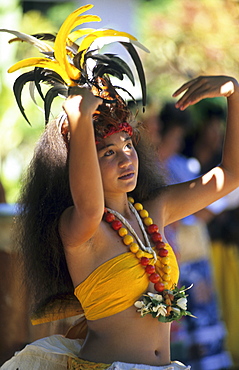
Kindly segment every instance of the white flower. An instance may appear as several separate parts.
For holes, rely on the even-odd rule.
[[[139,309],[136,311],[140,312],[141,316],[143,316],[151,311],[150,308],[151,303],[150,303],[146,305],[144,301],[136,301],[133,305]]]
[[[156,294],[154,294],[150,292],[146,293],[149,294],[147,295],[151,297],[149,298],[156,300],[160,303],[164,300],[163,299],[162,295]]]
[[[182,297],[178,299],[176,305],[177,303],[177,306],[181,308],[183,310],[187,310],[187,299],[186,297]]]
[[[158,315],[166,316],[167,313],[166,306],[160,303],[160,304],[154,307],[153,308],[153,312],[157,312],[157,313],[156,317],[160,316]]]
[[[143,301],[136,301],[134,304],[135,307],[140,309],[144,307],[145,306]]]
[[[172,306],[172,311],[173,311],[179,316],[181,311],[180,310],[179,308],[173,307]]]

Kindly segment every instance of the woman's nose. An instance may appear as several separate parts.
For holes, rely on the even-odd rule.
[[[128,166],[131,162],[131,160],[130,156],[126,153],[122,152],[120,155],[119,166],[121,168],[128,167]]]

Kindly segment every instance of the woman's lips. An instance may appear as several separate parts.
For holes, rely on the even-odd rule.
[[[122,180],[126,180],[130,179],[134,177],[134,172],[129,172],[131,173],[127,173],[125,174],[120,176],[119,179]]]

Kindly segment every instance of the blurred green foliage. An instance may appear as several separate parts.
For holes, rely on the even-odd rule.
[[[200,74],[230,74],[239,78],[239,25],[239,8],[238,1],[230,0],[198,0],[194,1],[186,0],[153,0],[147,1],[139,0],[134,2],[136,6],[132,21],[136,23],[138,39],[150,50],[149,54],[140,51],[146,73],[149,101],[159,109],[160,102],[170,98],[172,92],[186,80]],[[8,202],[16,202],[21,174],[29,162],[32,156],[35,143],[44,128],[44,114],[38,110],[34,103],[30,100],[27,85],[24,89],[23,104],[32,127],[27,124],[18,109],[12,91],[12,85],[18,73],[8,74],[7,69],[19,59],[37,55],[37,49],[23,43],[16,43],[8,44],[8,40],[13,37],[9,34],[0,32],[0,49],[1,53],[0,72],[0,130],[1,134],[0,155],[0,178],[5,188]],[[60,3],[49,9],[48,13],[44,15],[38,11],[30,11],[23,15],[18,0],[9,0],[8,2],[0,5],[0,20],[1,28],[15,29],[26,33],[47,32],[56,32],[68,13],[84,3],[66,2]],[[61,98],[53,109],[53,115],[57,113],[62,103]],[[38,103],[42,106],[42,102],[37,98]]]
[[[21,177],[33,154],[35,144],[44,128],[44,113],[37,108],[42,107],[42,102],[36,93],[36,100],[40,107],[37,107],[30,98],[29,92],[27,84],[23,90],[22,101],[27,116],[33,126],[29,126],[22,116],[17,106],[13,93],[12,87],[15,80],[19,74],[27,71],[27,69],[11,74],[7,73],[8,68],[17,61],[24,58],[40,55],[37,49],[26,43],[18,42],[8,43],[14,36],[9,33],[0,32],[0,49],[1,53],[0,72],[0,130],[1,134],[0,155],[0,179],[5,189],[7,201],[11,203],[16,202],[19,192]],[[29,34],[45,31],[54,33],[58,30],[66,15],[73,11],[76,7],[74,3],[70,2],[55,6],[50,9],[48,14],[44,15],[39,11],[33,10],[23,14],[20,6],[17,0],[10,0],[7,6],[0,5],[0,20],[1,28],[16,30]],[[53,105],[53,115],[58,113],[63,100],[59,98]]]
[[[153,0],[149,1],[141,1],[140,5],[136,8],[140,41],[150,50],[150,54],[142,54],[147,76],[147,83],[150,99],[153,100],[171,96],[172,92],[182,83],[189,79],[202,74],[230,74],[238,78],[239,74],[239,5],[238,1],[230,0],[199,0],[195,1],[185,0],[159,0]]]

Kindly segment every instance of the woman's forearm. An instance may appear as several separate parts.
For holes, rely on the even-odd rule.
[[[97,211],[102,215],[104,204],[103,188],[96,148],[92,118],[92,115],[98,104],[98,99],[88,94],[81,100],[80,96],[73,97],[71,101],[72,105],[67,107],[67,111],[70,129],[70,141],[69,164],[69,172],[70,186],[75,208],[83,213],[96,215]],[[94,100],[85,103],[83,99],[93,99]]]

